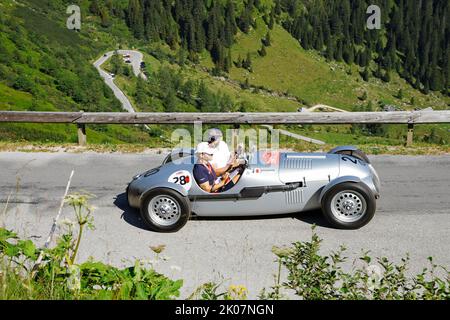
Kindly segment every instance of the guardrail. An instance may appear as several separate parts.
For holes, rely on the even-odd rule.
[[[263,113],[148,113],[117,113],[63,112],[0,111],[0,122],[31,123],[70,123],[78,125],[79,144],[84,145],[86,141],[86,134],[85,125],[90,124],[192,124],[200,122],[206,124],[231,124],[235,125],[246,124],[404,124],[408,124],[407,145],[411,145],[413,140],[413,129],[415,124],[427,124],[450,123],[450,111],[410,111],[388,112],[353,112],[343,113],[331,112],[303,113],[299,112]]]

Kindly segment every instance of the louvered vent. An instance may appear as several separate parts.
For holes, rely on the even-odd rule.
[[[291,204],[302,203],[303,201],[303,190],[301,189],[296,189],[296,190],[285,192],[286,204]]]
[[[308,169],[312,169],[312,159],[302,158],[286,158],[283,164],[285,169],[304,169],[304,170]]]

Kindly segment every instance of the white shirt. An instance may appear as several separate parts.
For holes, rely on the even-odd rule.
[[[215,168],[222,168],[226,166],[230,158],[230,152],[227,144],[222,140],[221,140],[216,148],[213,148],[216,150],[213,156],[211,163]]]

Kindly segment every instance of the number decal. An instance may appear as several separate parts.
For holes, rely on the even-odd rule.
[[[184,170],[182,170],[174,173],[169,177],[168,181],[175,184],[181,185],[184,189],[189,190],[191,189],[192,183],[191,175],[188,171]]]
[[[353,159],[345,156],[341,158],[343,159],[341,160],[345,161],[349,161],[355,164],[357,164],[357,160],[355,159]]]
[[[173,177],[173,183],[183,185],[189,184],[190,182],[190,178],[189,173],[188,175],[184,175],[178,176]]]

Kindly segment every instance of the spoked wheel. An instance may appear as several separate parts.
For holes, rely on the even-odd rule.
[[[365,225],[373,218],[376,208],[376,201],[372,192],[364,185],[360,183],[345,182],[337,185],[328,191],[323,198],[322,203],[322,210],[327,220],[335,227],[345,229],[356,229]]]
[[[155,231],[164,232],[172,232],[177,231],[185,225],[189,219],[190,215],[190,204],[188,199],[172,189],[156,189],[146,196],[141,205],[141,216],[150,228]]]

